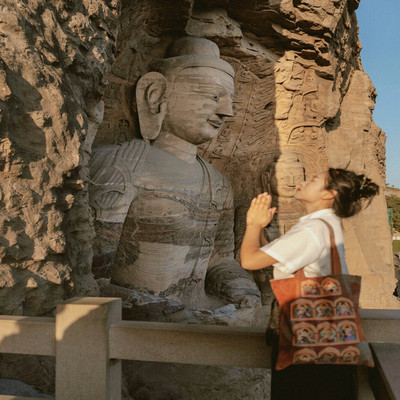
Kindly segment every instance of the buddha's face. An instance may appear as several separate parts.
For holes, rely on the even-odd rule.
[[[300,162],[298,166],[288,165],[283,163],[281,164],[278,162],[275,166],[274,170],[271,177],[270,184],[270,189],[273,194],[280,197],[289,198],[294,197],[297,187],[300,183],[304,181],[304,172]]]
[[[221,128],[227,116],[232,116],[232,101],[234,89],[233,78],[226,73],[215,68],[201,67],[189,68],[177,74],[172,85],[170,93],[167,99],[167,111],[162,126],[162,130],[172,134],[186,141],[197,145],[205,142],[215,137]]]

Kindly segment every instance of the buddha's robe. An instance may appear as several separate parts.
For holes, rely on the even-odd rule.
[[[234,245],[233,226],[234,219],[233,194],[229,181],[208,163],[199,157],[191,164],[163,150],[139,140],[133,140],[119,145],[105,146],[95,152],[91,164],[92,177],[91,204],[95,207],[98,220],[109,221],[125,220],[112,269],[112,281],[118,284],[181,300],[187,304],[202,303],[207,271],[211,277],[208,290],[239,304],[246,295],[258,297],[260,292],[248,273],[242,269],[233,256]]]

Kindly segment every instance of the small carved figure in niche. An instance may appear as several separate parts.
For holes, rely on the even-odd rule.
[[[266,232],[269,240],[273,240],[286,232],[296,223],[298,219],[303,213],[301,206],[294,198],[298,184],[305,180],[305,170],[303,165],[299,160],[296,154],[289,151],[285,150],[275,156],[273,162],[268,165],[266,172],[263,173],[261,177],[264,190],[271,194],[273,198],[273,205],[279,207],[279,213],[276,218],[272,221]]]
[[[210,300],[204,291],[220,296],[226,301],[245,307],[251,307],[260,302],[260,292],[249,274],[243,270],[233,256],[234,245],[233,224],[233,193],[229,181],[208,163],[197,155],[197,146],[215,137],[221,128],[227,116],[232,116],[233,79],[234,71],[230,65],[219,57],[219,48],[208,39],[185,37],[172,43],[165,59],[155,61],[150,66],[151,70],[137,82],[136,98],[141,134],[146,141],[136,139],[120,144],[97,149],[91,162],[92,183],[91,202],[96,211],[97,218],[105,222],[124,222],[112,271],[112,281],[117,284],[178,300],[192,307],[208,307]]]
[[[298,184],[304,181],[304,168],[295,153],[288,151],[283,151],[283,152],[275,156],[274,160],[268,167],[266,172],[262,176],[263,185],[271,195],[284,199],[291,198],[294,198]]]
[[[130,125],[129,121],[125,119],[120,119],[118,125],[118,129],[119,129],[116,135],[115,142],[116,143],[120,143],[125,141],[128,140],[128,132]]]
[[[122,130],[126,129],[124,128],[129,128],[130,125],[129,121],[125,119],[121,119],[120,121],[119,119],[119,128]]]
[[[318,106],[318,86],[315,72],[311,69],[306,69],[304,75],[303,83],[301,92],[302,92],[303,101],[304,105],[304,118],[306,121],[310,120],[317,119],[319,113]]]
[[[305,170],[303,165],[299,160],[296,154],[288,150],[284,150],[280,153],[276,154],[272,162],[267,167],[266,171],[261,175],[262,185],[264,190],[272,195],[273,201],[273,206],[279,207],[279,212],[264,231],[267,240],[271,241],[286,233],[290,228],[296,224],[304,212],[301,203],[294,199],[298,184],[305,180]],[[262,293],[263,302],[268,302],[270,294],[270,289],[266,282],[270,273],[267,269],[253,272],[256,281]],[[241,209],[241,217],[244,221],[247,209]],[[243,189],[247,187],[246,181],[244,182]]]

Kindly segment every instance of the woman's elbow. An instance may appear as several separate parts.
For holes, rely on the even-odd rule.
[[[241,265],[243,269],[247,270],[251,270],[252,269],[251,267],[248,263],[241,261]]]
[[[245,257],[242,253],[240,256],[240,263],[243,269],[247,270],[250,269],[248,264],[249,262],[247,258],[248,257]]]
[[[251,256],[246,256],[241,254],[240,261],[241,259],[241,265],[243,269],[248,270],[252,270],[257,269],[257,263],[254,263],[254,261]]]
[[[248,270],[257,270],[265,268],[271,266],[278,261],[271,257],[267,254],[259,250],[251,254],[246,254],[241,253],[240,260],[241,258],[241,265],[243,269]]]

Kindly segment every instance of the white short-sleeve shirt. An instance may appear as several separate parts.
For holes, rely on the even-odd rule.
[[[274,264],[274,279],[281,279],[293,277],[294,272],[304,267],[304,272],[306,277],[314,277],[327,275],[331,274],[330,244],[329,228],[319,219],[325,219],[332,227],[334,231],[335,241],[341,262],[342,272],[347,275],[348,271],[345,258],[343,236],[340,219],[334,212],[333,209],[324,209],[304,216],[300,218],[298,223],[294,226],[285,234],[260,248],[261,250],[277,260],[279,262]]]

